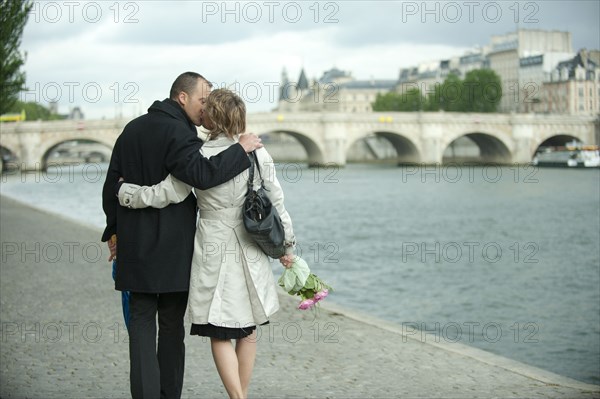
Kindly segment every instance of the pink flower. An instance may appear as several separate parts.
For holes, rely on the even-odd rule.
[[[315,303],[327,297],[329,292],[329,290],[327,289],[323,289],[325,290],[320,291],[315,294],[313,300],[314,298]]]
[[[309,309],[313,306],[314,306],[315,302],[313,299],[307,299],[302,301],[301,301],[299,305],[298,304],[298,309],[304,310]]]

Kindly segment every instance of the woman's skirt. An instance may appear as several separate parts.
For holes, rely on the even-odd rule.
[[[250,326],[242,328],[230,328],[226,327],[216,326],[212,324],[192,324],[191,328],[190,335],[194,335],[203,336],[224,340],[229,339],[242,339],[250,335],[256,328],[256,326]]]

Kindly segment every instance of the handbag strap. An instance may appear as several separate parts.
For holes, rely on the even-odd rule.
[[[255,164],[253,155],[252,157],[253,152],[250,154],[248,158],[250,162],[251,165],[249,169],[249,176],[247,184],[248,186],[248,196],[253,190],[254,170],[254,166]]]
[[[257,156],[254,150],[249,155],[249,159],[251,164],[249,172],[248,186],[248,190],[251,192],[253,189],[254,171],[255,165],[259,175],[261,185],[264,189],[264,180],[263,180]]]

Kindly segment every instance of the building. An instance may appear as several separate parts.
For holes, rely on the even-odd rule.
[[[520,58],[519,63],[519,93],[520,97],[518,112],[535,112],[539,110],[539,105],[541,101],[542,87],[544,83],[551,80],[552,72],[560,62],[571,59],[576,54],[572,53],[548,52],[543,54]]]
[[[450,59],[423,63],[416,67],[406,68],[401,69],[395,90],[402,94],[411,89],[418,88],[425,97],[429,93],[433,93],[436,85],[442,84],[450,73],[462,78],[471,70],[487,68],[489,67],[485,52],[485,48],[476,48],[471,51],[461,56],[454,57]]]
[[[549,53],[555,53],[552,57],[560,57],[559,54],[572,53],[572,40],[570,32],[518,29],[520,30],[503,35],[492,35],[491,44],[487,57],[489,61],[489,67],[498,74],[502,82],[502,89],[503,95],[499,107],[499,112],[522,112],[526,107],[523,102],[524,98],[531,95],[531,84],[523,88],[522,83],[527,84],[531,82],[521,77],[521,59]],[[537,80],[533,82],[541,86],[542,80]],[[528,66],[526,61],[524,66]]]
[[[307,112],[372,112],[372,105],[378,93],[387,93],[396,86],[398,80],[356,80],[349,72],[340,70],[336,67],[324,72],[320,79],[309,82],[303,68],[296,83],[289,82],[285,69],[282,75],[282,82],[277,110],[283,112],[292,112],[296,111]]]
[[[397,80],[376,80],[367,80],[353,81],[340,85],[340,105],[337,111],[354,113],[357,112],[373,112],[372,105],[375,101],[378,94],[383,94],[388,92],[396,86]]]
[[[85,119],[84,116],[84,115],[80,107],[78,106],[74,106],[69,113],[67,119],[76,120],[81,120]]]
[[[451,73],[462,79],[471,71],[478,69],[491,69],[500,77],[502,84],[502,98],[498,106],[498,112],[530,112],[580,114],[598,113],[598,75],[597,68],[600,63],[600,51],[592,50],[577,54],[572,49],[571,32],[522,29],[503,35],[493,35],[488,45],[477,47],[462,55],[447,59],[428,62],[400,70],[397,80],[357,80],[348,72],[333,68],[327,71],[318,79],[308,80],[303,69],[296,83],[290,83],[284,69],[278,111],[370,112],[377,95],[392,91],[403,94],[412,89],[417,89],[425,96],[435,92],[436,85],[442,84]]]
[[[485,69],[489,68],[489,61],[487,57],[487,54],[489,50],[486,46],[482,48],[476,48],[462,56],[458,57],[458,61],[455,68],[458,72],[457,74],[459,77],[463,77],[469,72],[473,70],[480,69]]]
[[[279,93],[279,98],[277,110],[284,112],[292,112],[301,111],[308,103],[307,98],[309,94],[310,90],[309,84],[305,74],[304,69],[302,69],[299,78],[297,82],[292,82],[288,80],[287,71],[283,68],[281,82]]]
[[[586,50],[581,50],[576,56],[571,59],[558,63],[542,86],[540,100],[533,111],[547,113],[555,113],[575,115],[591,115],[600,114],[600,66],[591,58]]]
[[[572,51],[571,36],[569,32],[520,29],[514,32],[503,35],[493,35],[489,45],[475,48],[463,55],[445,60],[423,63],[415,67],[401,69],[395,90],[399,93],[404,93],[410,89],[418,88],[424,96],[432,92],[436,84],[442,84],[450,73],[464,79],[468,72],[478,69],[492,69],[501,79],[503,96],[498,108],[498,112],[531,112],[535,103],[540,101],[541,87],[559,62],[572,58],[576,54]]]

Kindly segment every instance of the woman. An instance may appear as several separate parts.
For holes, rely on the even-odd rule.
[[[213,356],[219,374],[228,393],[231,398],[246,398],[256,354],[256,326],[268,323],[269,317],[275,313],[279,307],[275,281],[268,258],[253,241],[245,230],[242,219],[242,207],[246,196],[249,174],[247,170],[228,182],[208,190],[195,189],[199,211],[191,273],[188,304],[188,312],[192,323],[191,334],[210,337]],[[204,125],[209,131],[209,139],[200,150],[204,156],[210,157],[219,153],[237,142],[238,135],[245,131],[246,108],[240,97],[227,89],[217,89],[209,95],[205,108]],[[151,187],[123,183],[119,191],[120,204],[132,208],[155,207],[159,208],[182,201],[188,196],[192,188],[169,175],[163,182]],[[283,204],[283,192],[276,177],[273,160],[265,149],[261,148],[256,153],[267,193],[281,218],[285,232],[286,254],[280,260],[285,267],[291,265],[295,240],[290,217]],[[255,188],[259,185],[259,174],[255,172]],[[237,339],[234,349],[231,339]]]

